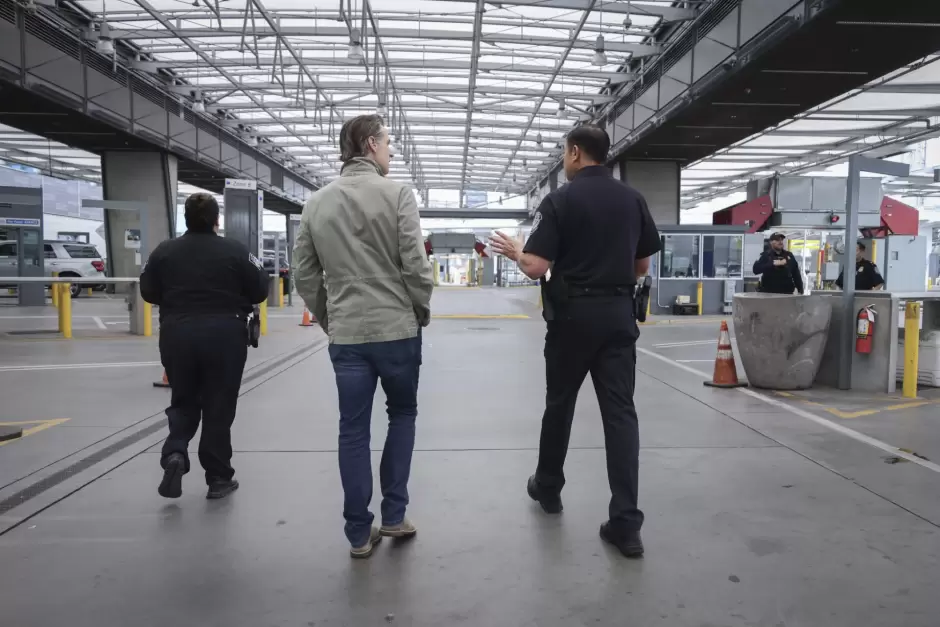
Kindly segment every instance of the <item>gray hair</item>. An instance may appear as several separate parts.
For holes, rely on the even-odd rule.
[[[384,122],[381,116],[375,114],[358,116],[344,123],[340,132],[339,142],[341,154],[340,160],[345,163],[357,157],[364,157],[369,155],[368,138],[381,136],[384,128]]]

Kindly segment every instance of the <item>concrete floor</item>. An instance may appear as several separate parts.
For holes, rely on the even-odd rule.
[[[268,370],[245,386],[234,431],[236,473],[243,487],[225,502],[207,502],[198,472],[186,478],[183,500],[168,503],[157,497],[159,429],[83,467],[81,460],[104,449],[92,447],[23,479],[3,460],[19,448],[67,450],[51,438],[68,427],[54,426],[0,449],[0,490],[0,501],[51,476],[60,483],[0,514],[0,623],[17,627],[195,625],[230,627],[369,625],[544,627],[583,625],[693,626],[936,627],[940,608],[935,586],[940,577],[940,475],[916,463],[885,464],[883,450],[799,414],[811,408],[790,399],[704,387],[694,370],[708,371],[718,330],[713,322],[646,326],[639,346],[637,402],[641,421],[641,506],[647,513],[644,560],[626,561],[596,537],[609,498],[598,408],[588,384],[578,405],[568,460],[564,515],[549,518],[525,496],[524,482],[534,467],[544,390],[543,325],[531,304],[533,290],[515,290],[439,290],[432,305],[453,317],[436,319],[427,331],[409,514],[421,530],[413,542],[385,542],[369,562],[352,562],[346,553],[336,455],[336,397],[331,368],[317,329],[300,329],[286,317],[272,333]],[[115,369],[101,368],[75,383],[90,389],[80,421],[88,429],[129,425],[161,402],[158,390],[146,390],[150,373],[141,365],[108,386]],[[48,415],[62,392],[46,385],[47,371],[0,371],[4,401]],[[75,343],[74,354],[33,355],[35,361],[71,359],[97,363],[154,360],[154,344],[134,347],[124,341]],[[376,467],[385,430],[382,398],[378,398],[372,425]],[[62,341],[26,344],[37,351],[64,351]],[[28,355],[7,358],[8,342],[0,342],[3,363],[22,363]],[[54,476],[65,464],[80,468],[72,476]],[[158,415],[129,429],[161,424]],[[882,439],[890,444],[898,432],[885,431]]]

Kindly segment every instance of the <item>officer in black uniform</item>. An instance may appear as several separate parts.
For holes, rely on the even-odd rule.
[[[572,130],[565,141],[564,166],[569,183],[545,197],[535,214],[531,234],[525,245],[499,232],[491,241],[493,249],[515,261],[529,278],[542,278],[544,314],[547,324],[545,350],[547,391],[537,470],[527,483],[528,494],[549,514],[562,511],[560,493],[565,483],[563,470],[577,396],[587,374],[591,373],[603,420],[609,484],[612,492],[608,521],[601,526],[601,536],[629,557],[640,557],[644,551],[639,531],[645,518],[637,506],[639,434],[634,403],[636,344],[639,334],[635,316],[634,291],[638,277],[648,273],[649,258],[661,249],[660,237],[643,197],[635,190],[614,178],[604,164],[611,144],[607,133],[599,126],[585,125]],[[550,268],[550,280],[543,280]]]
[[[884,280],[878,271],[877,266],[872,262],[863,257],[866,247],[863,242],[857,242],[856,254],[855,290],[870,290],[879,289],[884,285]],[[842,271],[835,284],[841,289],[843,286],[843,280],[844,270]]]
[[[753,269],[754,274],[761,275],[760,292],[782,294],[793,294],[795,289],[801,295],[804,291],[803,277],[798,264],[793,254],[784,248],[785,235],[779,232],[771,235],[769,239],[769,247],[754,264]]]
[[[188,446],[202,420],[199,458],[209,487],[207,499],[223,498],[238,487],[231,464],[231,429],[247,353],[248,335],[246,320],[253,307],[267,298],[269,279],[260,262],[242,243],[217,236],[219,207],[211,194],[198,193],[189,197],[185,204],[186,233],[181,237],[162,242],[151,254],[140,277],[140,288],[143,299],[159,307],[161,360],[171,388],[171,405],[167,410],[169,433],[162,450],[161,462],[165,474],[157,492],[168,499],[180,497],[182,476],[189,471]]]

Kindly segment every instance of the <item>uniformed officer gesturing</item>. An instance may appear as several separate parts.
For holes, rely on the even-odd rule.
[[[214,197],[204,192],[189,196],[185,204],[186,234],[159,244],[150,256],[140,278],[140,288],[143,299],[160,307],[160,355],[171,389],[171,403],[167,410],[169,433],[160,455],[165,474],[157,492],[162,496],[175,499],[181,495],[181,479],[190,467],[187,449],[201,422],[202,430],[198,454],[209,489],[206,498],[223,498],[238,487],[231,464],[231,427],[235,417],[237,399],[247,355],[248,334],[246,320],[254,305],[267,298],[268,276],[261,264],[241,242],[217,236],[219,208]]]
[[[857,242],[856,254],[855,285],[855,290],[868,290],[881,289],[884,283],[884,279],[879,273],[876,265],[863,257],[866,247],[862,242]],[[843,280],[844,270],[842,271],[835,284],[841,289],[843,286]]]
[[[609,483],[612,493],[608,521],[601,526],[601,537],[632,558],[644,553],[639,531],[644,518],[637,506],[639,434],[634,401],[637,328],[633,299],[637,279],[648,272],[650,257],[661,249],[660,237],[645,201],[637,191],[614,178],[604,164],[611,144],[606,131],[590,124],[574,129],[567,137],[563,163],[569,183],[545,197],[534,217],[532,231],[525,246],[500,232],[490,240],[494,250],[515,261],[529,278],[543,278],[551,268],[551,279],[543,282],[544,316],[547,322],[545,349],[547,394],[541,432],[538,467],[527,486],[528,493],[548,514],[562,511],[560,493],[565,483],[563,471],[577,395],[586,376],[590,371],[600,407],[604,428]]]
[[[804,285],[801,272],[798,264],[792,253],[785,249],[785,234],[777,232],[770,236],[768,249],[763,252],[753,266],[753,273],[761,276],[759,288],[761,292],[792,295],[795,289],[801,295],[804,291]]]

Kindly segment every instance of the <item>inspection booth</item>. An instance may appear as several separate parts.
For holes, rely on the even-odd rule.
[[[650,314],[715,314],[730,313],[733,293],[745,290],[746,275],[745,270],[746,227],[742,225],[699,225],[663,225],[658,227],[661,235],[662,249],[651,261],[650,275],[654,278],[650,301]],[[750,236],[754,246],[760,247],[762,236]]]
[[[43,196],[41,188],[14,187],[0,186],[0,286],[16,288],[17,304],[23,306],[41,306],[45,304],[45,287],[42,283],[17,284],[14,279],[44,277],[44,262],[42,232],[43,224]],[[14,282],[5,283],[3,279],[12,279]]]

